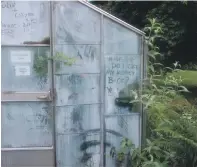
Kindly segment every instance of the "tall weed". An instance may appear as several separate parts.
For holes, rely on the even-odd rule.
[[[113,156],[119,164],[123,164],[124,166],[143,167],[197,167],[197,108],[186,100],[184,96],[181,95],[182,92],[190,92],[182,84],[182,77],[177,78],[173,75],[169,75],[169,71],[173,73],[179,71],[181,67],[178,62],[174,63],[172,68],[163,66],[162,64],[158,63],[162,55],[159,50],[159,47],[156,45],[159,38],[162,38],[162,25],[157,22],[156,19],[149,19],[150,24],[144,29],[147,34],[146,40],[149,50],[149,59],[148,80],[143,83],[148,83],[143,91],[143,95],[136,98],[129,103],[135,103],[142,102],[145,108],[147,117],[146,134],[147,138],[145,147],[140,149],[135,147],[129,139],[124,139],[121,144],[121,150],[115,150]]]

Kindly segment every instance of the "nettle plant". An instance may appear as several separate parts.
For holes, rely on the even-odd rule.
[[[182,85],[183,78],[174,76],[173,74],[180,70],[180,66],[178,62],[174,62],[173,67],[165,67],[159,62],[162,56],[157,45],[158,40],[162,38],[162,25],[157,22],[156,19],[149,19],[149,25],[146,26],[144,30],[147,34],[146,41],[149,51],[148,80],[144,81],[144,88],[141,96],[139,96],[137,92],[131,90],[135,98],[129,103],[137,103],[141,102],[144,106],[145,112],[147,116],[146,135],[148,139],[146,139],[146,145],[142,148],[136,148],[129,139],[124,139],[121,144],[121,150],[113,150],[113,156],[119,164],[123,166],[146,167],[197,167],[197,134],[195,129],[197,128],[197,111],[196,107],[191,105],[181,94],[183,92],[188,92],[187,88]]]

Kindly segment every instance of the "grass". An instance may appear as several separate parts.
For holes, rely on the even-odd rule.
[[[197,89],[197,71],[194,71],[185,70],[181,71],[175,72],[172,74],[176,77],[180,77],[180,75],[183,80],[183,85],[189,88],[196,87]]]
[[[183,93],[183,94],[187,100],[191,103],[195,105],[197,105],[197,71],[184,70],[182,71],[175,72],[172,74],[176,77],[178,77],[182,76],[181,77],[183,80],[182,86],[183,85],[191,92],[189,93]]]
[[[175,72],[166,74],[169,75],[167,76],[172,75],[176,78],[177,78],[181,77],[183,81],[181,85],[185,86],[190,92],[188,93],[183,92],[182,95],[191,103],[195,105],[197,105],[197,71],[186,70],[182,70],[180,71]],[[162,80],[158,81],[157,80],[156,84],[162,86],[160,85],[164,85],[163,84]]]

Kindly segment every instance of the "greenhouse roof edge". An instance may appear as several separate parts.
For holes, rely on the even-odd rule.
[[[146,34],[144,32],[129,24],[114,16],[99,8],[94,5],[91,4],[91,3],[84,1],[78,0],[79,2],[94,10],[107,17],[122,25],[135,32],[143,36]]]

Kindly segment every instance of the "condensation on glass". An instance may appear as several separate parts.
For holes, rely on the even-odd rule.
[[[86,2],[72,1],[56,1],[52,3],[46,2],[24,2],[4,1],[1,6],[2,12],[2,33],[2,92],[6,99],[2,101],[2,146],[4,158],[3,165],[11,166],[15,164],[31,166],[52,166],[56,163],[57,167],[74,167],[78,166],[83,167],[89,166],[94,167],[116,167],[116,160],[109,155],[112,148],[119,149],[122,138],[128,138],[134,143],[136,147],[140,146],[141,138],[141,106],[133,107],[127,105],[121,106],[116,103],[118,99],[129,97],[131,90],[135,90],[141,87],[141,82],[144,75],[143,48],[143,33],[140,31],[93,6]],[[36,156],[36,162],[24,160],[16,161],[16,157],[24,156],[24,148],[27,153],[26,156]],[[52,55],[55,58],[58,54],[63,57],[64,61],[55,61],[55,66],[52,66],[49,52],[52,47],[53,52]],[[54,87],[56,91],[56,98],[54,102],[50,99],[45,98]],[[71,65],[66,65],[65,62],[68,58],[74,60]],[[42,161],[37,155],[42,154]],[[49,27],[51,20],[53,27]],[[51,116],[55,114],[55,121]],[[51,105],[55,104],[55,110]],[[50,11],[50,4],[53,10]],[[56,162],[51,161],[56,158]],[[55,129],[52,128],[55,123]],[[50,12],[52,16],[50,19]],[[50,40],[52,36],[52,43]]]

